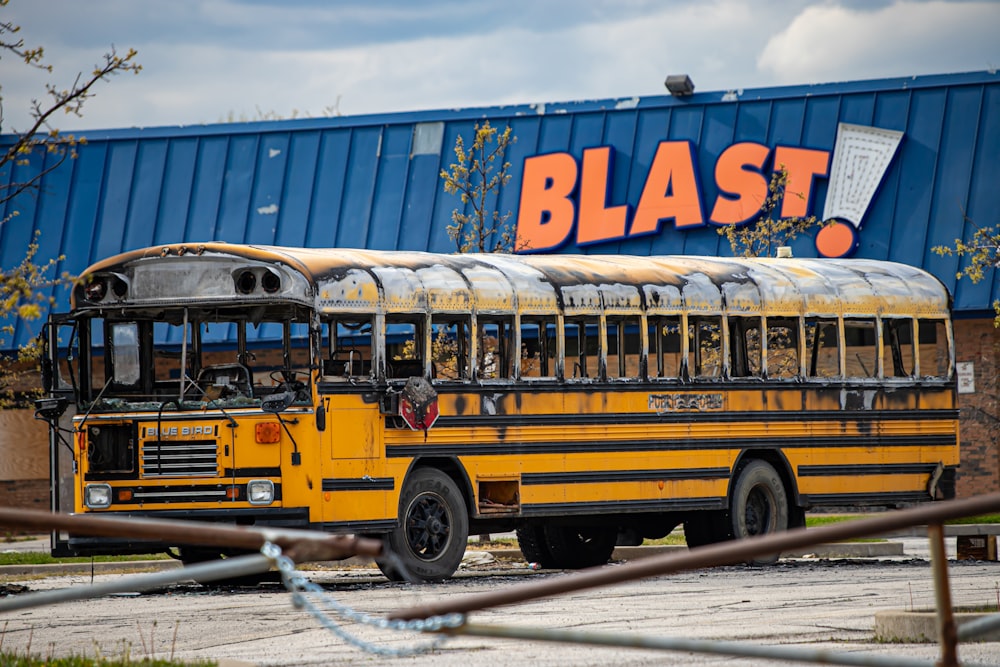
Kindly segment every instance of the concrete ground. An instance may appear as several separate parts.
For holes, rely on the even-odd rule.
[[[874,643],[874,615],[877,610],[931,607],[934,598],[925,540],[906,540],[903,555],[871,559],[784,559],[776,566],[760,568],[737,566],[679,574],[474,613],[469,620],[481,624],[619,633],[629,636],[675,637],[736,641],[893,656],[922,657],[932,662],[939,657],[936,645]],[[73,653],[146,656],[239,661],[258,665],[382,664],[451,666],[488,665],[649,665],[667,662],[701,665],[743,665],[802,664],[695,654],[466,637],[452,639],[432,654],[397,659],[366,655],[321,627],[315,619],[292,605],[289,595],[276,584],[244,589],[228,588],[210,589],[183,583],[149,594],[128,593],[100,599],[1,613],[2,649],[57,655]],[[370,567],[312,570],[307,574],[336,600],[380,618],[395,609],[426,602],[507,588],[544,577],[573,575],[529,570],[522,559],[504,560],[479,553],[449,582],[415,585],[389,583]],[[995,603],[1000,590],[1000,563],[951,562],[949,566],[953,598],[957,607]],[[87,574],[38,578],[34,575],[2,575],[34,590],[91,585]],[[1000,665],[1000,643],[963,644],[958,652],[963,661]],[[420,643],[424,638],[350,627],[381,647],[395,648]],[[93,582],[114,580],[122,574],[95,574]]]

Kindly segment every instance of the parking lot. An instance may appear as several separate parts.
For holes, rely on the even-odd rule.
[[[878,559],[784,559],[776,566],[757,568],[735,566],[690,572],[474,613],[469,620],[482,624],[619,633],[627,635],[721,640],[937,659],[937,646],[875,643],[872,624],[876,610],[932,608],[934,596],[930,568],[919,540],[908,540],[905,555]],[[275,583],[249,588],[209,588],[184,583],[151,593],[127,593],[105,598],[0,614],[3,649],[55,655],[74,653],[166,658],[228,660],[265,665],[299,665],[381,663],[446,666],[535,664],[544,665],[638,665],[674,662],[703,665],[740,664],[797,664],[716,656],[467,637],[452,638],[433,653],[402,658],[369,656],[322,628],[316,620],[293,606],[289,595]],[[472,559],[454,580],[436,584],[389,584],[371,567],[311,570],[308,576],[337,601],[380,618],[397,609],[427,602],[515,586],[536,578],[573,575],[531,570],[521,560]],[[994,562],[951,562],[949,568],[955,606],[994,605],[1000,592],[1000,565]],[[351,630],[382,648],[396,649],[424,642],[427,638],[351,626]],[[958,654],[963,661],[1000,665],[1000,643],[961,644]],[[17,577],[33,591],[91,584],[88,574],[42,578]],[[122,574],[96,574],[92,581],[107,581]]]

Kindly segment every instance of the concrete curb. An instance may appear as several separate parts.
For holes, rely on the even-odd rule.
[[[938,643],[937,615],[935,611],[908,611],[888,610],[875,612],[874,633],[877,640],[885,642],[925,643]],[[956,626],[960,627],[971,622],[992,615],[984,612],[962,612],[959,608],[954,614]],[[967,641],[986,642],[1000,642],[1000,630],[994,630]]]
[[[14,565],[0,566],[0,576],[32,575],[45,576],[104,574],[116,572],[149,572],[180,568],[182,564],[175,560],[150,560],[143,561],[59,563],[31,565]],[[903,544],[896,542],[821,544],[803,552],[782,553],[782,558],[873,558],[903,555]],[[617,547],[612,554],[612,560],[636,560],[679,550],[687,550],[685,545],[644,545],[629,547]],[[518,548],[487,549],[486,551],[499,560],[525,560]],[[354,567],[372,565],[372,560],[363,558],[351,558],[336,562],[339,567]],[[303,569],[307,569],[310,564],[306,562]]]
[[[182,564],[175,560],[145,560],[141,561],[97,562],[94,563],[84,562],[0,566],[0,576],[7,575],[39,575],[43,576],[74,575],[105,574],[119,572],[149,572],[180,568]]]
[[[946,524],[943,528],[945,537],[1000,535],[1000,524]],[[885,533],[881,537],[891,538],[914,537],[927,537],[928,526],[920,525]]]
[[[904,552],[902,543],[894,542],[865,542],[863,543],[842,543],[820,544],[805,550],[786,552],[781,554],[781,558],[873,558],[895,556],[902,556]],[[679,545],[643,545],[630,547],[616,547],[612,555],[612,560],[636,560],[679,550],[686,550],[687,546]],[[520,551],[516,549],[504,550],[520,555]]]

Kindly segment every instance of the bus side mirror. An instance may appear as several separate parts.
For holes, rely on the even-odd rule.
[[[68,405],[67,399],[61,397],[59,398],[46,398],[35,400],[35,418],[49,422],[56,422],[62,415],[65,411]]]
[[[279,392],[262,398],[261,405],[261,409],[265,412],[274,414],[278,414],[286,410],[294,401],[296,396],[295,392]]]
[[[43,356],[40,361],[41,382],[43,391],[46,393],[51,393],[53,388],[53,366],[51,361],[47,356]]]
[[[50,324],[46,323],[41,332],[37,337],[39,347],[41,351],[39,360],[40,364],[40,371],[42,388],[45,393],[51,393],[54,383],[54,371],[52,361],[50,354],[48,333]]]
[[[321,432],[326,430],[326,412],[325,405],[321,400],[315,411],[316,426],[317,430]]]

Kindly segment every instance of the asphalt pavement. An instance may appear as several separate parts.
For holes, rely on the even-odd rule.
[[[786,559],[770,567],[733,566],[692,571],[473,612],[470,621],[495,629],[511,628],[560,632],[608,633],[617,637],[738,642],[758,646],[925,659],[930,666],[940,655],[934,644],[879,643],[874,638],[874,615],[881,610],[933,607],[934,591],[929,562],[911,556],[882,559]],[[189,660],[224,660],[256,665],[351,665],[360,663],[449,667],[524,665],[645,665],[680,664],[721,666],[799,664],[762,658],[742,659],[683,651],[670,652],[467,636],[453,638],[431,653],[402,658],[369,655],[328,630],[296,604],[278,583],[247,588],[202,586],[181,583],[146,593],[124,592],[112,596],[0,613],[5,650],[116,656],[127,651],[132,655]],[[434,584],[389,583],[371,568],[310,569],[304,573],[334,601],[383,620],[392,610],[479,595],[573,574],[530,570],[522,561],[499,562],[480,555],[451,580]],[[982,605],[993,600],[1000,585],[1000,564],[962,561],[949,563],[951,592],[956,605]],[[18,578],[31,592],[84,587],[122,579],[121,573]],[[372,629],[341,620],[347,630],[382,650],[402,649],[427,641],[425,636]],[[979,643],[960,646],[962,660],[1000,666],[1000,643]]]

